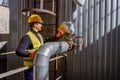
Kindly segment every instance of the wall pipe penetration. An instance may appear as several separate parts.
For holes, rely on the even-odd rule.
[[[42,46],[40,47],[34,59],[34,67],[33,68],[34,80],[49,80],[49,60],[51,56],[58,53],[67,51],[69,48],[69,44],[68,43],[63,41],[64,42],[50,42],[46,43]]]

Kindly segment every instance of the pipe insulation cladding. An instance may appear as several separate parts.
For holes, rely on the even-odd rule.
[[[49,80],[49,60],[51,56],[58,53],[67,51],[69,48],[69,44],[68,43],[63,41],[64,42],[50,42],[46,43],[40,47],[36,54],[34,59],[34,63],[32,64],[34,64],[33,71],[34,76],[34,80]]]
[[[85,0],[73,0],[80,6],[84,6],[85,2]]]

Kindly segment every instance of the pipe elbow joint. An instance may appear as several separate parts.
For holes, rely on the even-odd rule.
[[[46,43],[39,48],[37,53],[39,56],[39,54],[43,55],[47,57],[49,57],[54,54],[66,51],[69,49],[69,44],[66,42],[50,42]]]

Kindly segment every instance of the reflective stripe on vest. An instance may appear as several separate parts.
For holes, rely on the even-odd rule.
[[[33,49],[29,50],[25,50],[29,52],[33,52],[37,50],[38,50],[38,49],[42,44],[43,46],[43,40],[41,35],[39,34],[38,34],[40,38],[40,42],[39,39],[30,31],[26,33],[30,38],[31,41],[33,46]],[[28,58],[24,58],[24,66],[32,66],[33,64],[33,58],[26,57]]]

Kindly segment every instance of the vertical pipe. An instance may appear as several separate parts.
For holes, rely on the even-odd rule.
[[[68,8],[69,10],[68,6],[69,0],[65,0],[65,21],[68,21]]]
[[[89,34],[90,40],[90,44],[93,44],[93,19],[94,11],[93,13],[94,9],[93,11],[94,7],[93,9],[94,5],[94,0],[92,0],[90,1],[89,12],[90,10],[89,15]]]
[[[44,0],[40,0],[40,9],[43,9],[43,3],[44,5],[43,1]]]
[[[83,7],[79,7],[79,12],[78,16],[79,14],[78,21],[79,21],[78,24],[78,36],[84,37],[83,36]],[[79,51],[82,51],[82,47],[79,47]],[[80,42],[80,41],[79,40],[79,42]],[[80,44],[79,43],[79,45],[80,45]]]
[[[54,12],[55,5],[55,1],[53,0],[52,3],[52,12]]]
[[[56,16],[57,14],[56,19],[56,31],[54,32],[57,32],[58,26],[59,18],[58,14],[59,16],[59,2],[60,1],[56,0]],[[58,64],[58,60],[56,60],[54,66],[55,67],[54,70],[54,80],[55,80],[57,76]],[[59,55],[56,54],[55,56],[57,57]],[[53,1],[54,1],[55,0],[53,0]],[[55,6],[54,5],[54,7],[55,7]]]

